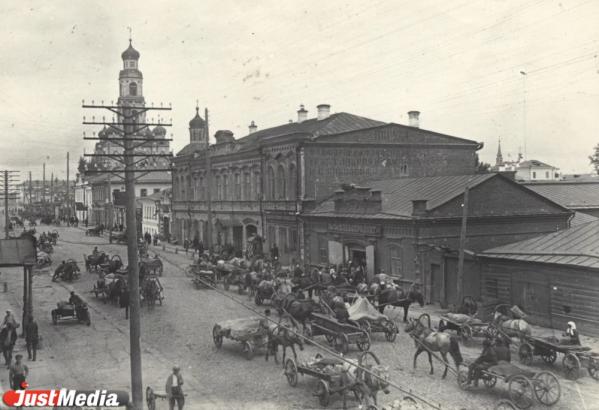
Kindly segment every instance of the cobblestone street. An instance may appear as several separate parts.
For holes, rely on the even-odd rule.
[[[164,382],[172,364],[180,364],[185,378],[188,409],[318,409],[317,398],[312,395],[317,381],[308,377],[301,378],[297,388],[288,386],[281,367],[265,361],[260,353],[251,362],[245,359],[238,343],[225,339],[222,350],[217,351],[212,340],[212,327],[218,321],[254,315],[242,306],[214,291],[195,289],[182,269],[191,261],[184,252],[174,253],[170,248],[164,251],[159,246],[149,252],[159,252],[165,263],[165,271],[161,280],[166,292],[163,306],[142,307],[143,386],[152,386],[157,392],[164,391]],[[85,272],[82,255],[90,253],[94,245],[111,254],[119,254],[126,261],[126,247],[107,243],[107,238],[85,237],[81,229],[59,228],[60,238],[53,255],[53,267],[34,276],[34,310],[43,340],[37,362],[27,362],[31,369],[30,384],[35,387],[104,388],[129,390],[128,323],[124,316],[124,310],[96,298],[91,291],[96,275]],[[464,392],[459,389],[455,376],[450,373],[445,381],[441,379],[442,367],[434,361],[435,375],[428,375],[428,362],[424,354],[420,356],[417,370],[412,370],[413,343],[402,330],[399,313],[387,310],[388,314],[400,325],[400,333],[394,343],[387,342],[382,335],[374,335],[371,349],[390,367],[392,380],[398,384],[442,404],[443,409],[491,409],[497,400],[508,395],[506,389],[500,382],[495,389],[480,388],[475,391]],[[586,375],[574,383],[561,376],[559,359],[553,370],[560,379],[563,397],[554,409],[599,409],[595,381]],[[67,321],[52,326],[50,311],[58,301],[67,299],[72,288],[90,304],[92,321],[91,327]],[[50,282],[50,277],[57,263],[68,258],[76,258],[82,270],[81,278],[72,284]],[[0,298],[1,308],[7,307],[7,300],[18,313],[21,299],[21,275],[18,269],[4,269],[0,278],[8,282],[9,298]],[[473,346],[462,350],[465,358],[474,358],[481,349],[477,341]],[[314,346],[309,346],[300,354],[300,360],[314,356],[318,352]],[[389,396],[378,396],[385,403],[403,395],[393,388]],[[230,291],[230,295],[254,306],[246,297]],[[418,316],[424,310],[414,307],[410,316]],[[341,408],[342,403],[340,399],[331,404],[330,408]],[[24,351],[24,342],[19,339],[16,350]],[[7,373],[2,373],[2,385],[7,386]],[[167,403],[158,401],[159,408],[168,408]],[[348,356],[355,357],[355,345]],[[536,369],[544,366],[535,362]],[[48,229],[44,225],[37,230]]]

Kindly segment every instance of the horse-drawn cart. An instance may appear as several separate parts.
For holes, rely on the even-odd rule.
[[[299,375],[307,375],[318,379],[315,395],[319,400],[319,404],[324,407],[330,404],[331,396],[335,394],[343,397],[345,409],[346,393],[353,393],[356,400],[362,405],[366,395],[375,394],[377,390],[386,388],[385,381],[379,384],[377,379],[372,377],[362,369],[366,368],[370,371],[374,370],[378,376],[383,376],[375,366],[380,366],[380,360],[373,352],[364,352],[359,356],[356,367],[336,357],[326,358],[317,353],[313,360],[303,363],[298,363],[292,357],[286,360],[284,368],[284,374],[290,386],[297,387]]]
[[[103,232],[104,228],[103,226],[99,225],[94,227],[86,229],[85,234],[87,236],[101,236]]]
[[[54,325],[58,324],[58,321],[65,318],[74,319],[81,323],[85,323],[88,327],[91,323],[90,316],[87,304],[83,304],[76,306],[65,301],[57,302],[57,308],[52,310],[51,313],[52,321]]]
[[[535,356],[539,356],[548,364],[552,364],[556,361],[558,352],[563,355],[562,365],[567,378],[571,380],[575,380],[579,378],[581,368],[585,367],[592,378],[599,381],[599,354],[590,351],[590,347],[560,344],[555,338],[548,339],[529,336],[524,339],[525,341],[519,346],[519,358],[520,362],[526,365],[531,365]]]
[[[267,327],[263,325],[261,317],[251,317],[229,320],[215,324],[213,328],[213,340],[217,349],[221,348],[223,343],[223,339],[226,338],[242,343],[243,353],[247,360],[251,360],[256,350],[265,346],[267,341]]]
[[[156,410],[156,403],[157,399],[168,400],[169,398],[167,394],[165,393],[158,393],[153,390],[149,385],[146,389],[146,401],[148,408],[148,410]],[[188,394],[182,394],[185,398]]]
[[[310,322],[311,334],[313,336],[324,335],[327,341],[339,352],[344,354],[348,353],[350,344],[356,344],[360,351],[368,351],[371,343],[369,334],[365,329],[353,324],[345,322],[341,322],[331,315],[318,313],[312,313]]]
[[[392,342],[395,340],[398,332],[398,328],[393,321],[389,319],[386,315],[382,314],[364,297],[358,297],[348,310],[350,320],[358,323],[360,327],[364,328],[371,336],[374,333],[384,333],[387,341]]]
[[[508,393],[511,401],[520,409],[526,409],[532,406],[535,397],[539,403],[547,406],[551,406],[557,403],[561,396],[561,386],[556,376],[549,372],[545,371],[536,373],[522,369],[517,366],[507,362],[500,362],[499,364],[492,366],[481,372],[481,379],[487,388],[495,387],[497,380],[501,380],[508,384]],[[469,389],[468,374],[466,368],[459,371],[457,379],[459,386],[463,389]]]
[[[142,268],[149,272],[162,276],[163,272],[163,263],[157,254],[152,258],[142,258],[139,263],[140,265],[140,269]]]
[[[451,330],[455,330],[464,343],[470,340],[474,337],[480,337],[491,336],[496,333],[489,330],[489,324],[483,322],[479,319],[466,314],[458,313],[446,313],[440,317],[438,328],[440,332],[447,329]]]
[[[157,303],[161,306],[164,299],[164,289],[158,278],[158,276],[153,274],[147,274],[143,279],[140,285],[140,289],[141,303],[149,306],[153,306]]]

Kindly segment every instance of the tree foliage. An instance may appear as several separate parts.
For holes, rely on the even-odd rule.
[[[595,172],[599,174],[599,144],[597,144],[594,148],[593,155],[589,156],[589,160],[595,171]]]
[[[483,162],[480,161],[478,154],[476,154],[475,159],[475,161],[476,173],[481,174],[490,173],[491,171],[491,164]]]

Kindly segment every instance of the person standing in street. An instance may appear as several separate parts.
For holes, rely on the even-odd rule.
[[[17,336],[16,328],[9,322],[0,332],[0,339],[1,347],[5,361],[6,368],[10,368],[12,360],[12,355],[15,344],[16,344]]]
[[[184,382],[178,366],[174,366],[173,371],[168,377],[166,383],[166,388],[165,388],[169,402],[169,409],[174,410],[175,404],[177,404],[178,410],[182,410],[185,402],[184,395],[182,390],[182,386]]]
[[[127,286],[123,286],[121,290],[121,294],[119,296],[119,301],[120,307],[125,309],[125,319],[129,320],[129,290]]]
[[[33,316],[29,316],[28,324],[27,322],[25,329],[26,346],[29,360],[36,361],[36,354],[38,346],[39,339],[38,326]]]
[[[2,329],[8,325],[6,324],[10,324],[15,328],[17,328],[17,323],[15,318],[11,310],[10,309],[6,311],[6,314],[1,325],[0,324],[0,329]]]
[[[15,363],[10,366],[9,373],[10,385],[13,390],[23,390],[22,383],[25,382],[28,375],[28,368],[22,361],[22,355],[18,353],[15,357]]]

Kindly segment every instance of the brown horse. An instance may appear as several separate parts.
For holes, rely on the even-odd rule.
[[[268,329],[268,338],[265,359],[267,362],[270,354],[274,355],[275,363],[279,364],[277,355],[279,346],[283,346],[283,352],[282,363],[285,363],[286,355],[286,350],[289,346],[293,353],[295,361],[297,358],[297,354],[294,346],[297,344],[302,352],[304,349],[302,339],[299,335],[299,327],[294,318],[289,315],[284,314],[280,319],[278,325],[271,325]]]
[[[434,331],[426,326],[419,320],[410,319],[409,323],[405,326],[405,332],[410,334],[414,338],[417,349],[414,357],[413,366],[416,370],[417,357],[423,352],[426,351],[428,355],[430,366],[430,375],[434,374],[431,352],[440,352],[445,364],[445,369],[442,377],[445,378],[448,370],[447,353],[451,354],[457,369],[463,360],[459,347],[458,340],[456,336]]]
[[[424,299],[423,294],[419,291],[418,286],[412,285],[407,292],[400,289],[397,289],[390,287],[381,290],[378,296],[378,306],[380,313],[384,313],[385,306],[399,307],[403,307],[404,311],[404,315],[403,319],[404,323],[407,322],[409,308],[411,304],[417,302],[421,307],[424,306]]]

